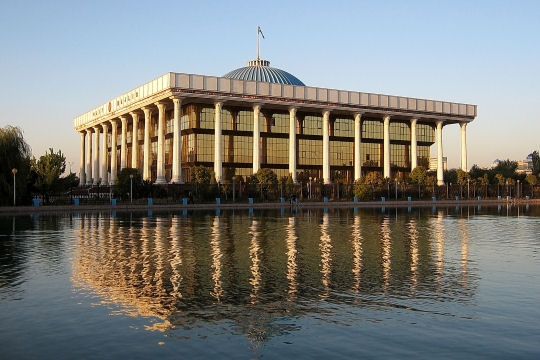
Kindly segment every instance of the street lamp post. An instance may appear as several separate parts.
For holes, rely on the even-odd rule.
[[[470,199],[470,179],[467,179],[467,186],[468,184],[467,191],[467,198]]]
[[[13,191],[13,206],[16,206],[16,175],[18,171],[16,168],[14,168],[12,169],[13,177],[13,186],[14,184]]]
[[[133,196],[133,174],[130,174],[130,202],[132,203],[133,198],[132,194]]]
[[[312,195],[312,178],[310,175],[309,180],[309,199],[311,199]]]
[[[518,178],[517,183],[516,199],[517,198],[521,197],[520,196],[520,181]]]
[[[235,202],[235,192],[236,194],[235,188],[235,184],[236,176],[234,176],[232,177],[233,185],[233,192],[232,196],[233,198],[233,202]]]
[[[398,187],[399,183],[396,179],[395,194],[395,198],[397,202],[398,194]]]

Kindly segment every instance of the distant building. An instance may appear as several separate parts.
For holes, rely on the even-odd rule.
[[[516,173],[523,174],[531,174],[533,169],[533,167],[532,154],[529,154],[526,158],[525,160],[517,160],[517,164]],[[492,164],[490,168],[495,168],[500,164],[501,160],[500,159],[495,159]]]
[[[262,168],[269,168],[279,176],[291,175],[295,183],[299,172],[303,172],[329,183],[336,177],[345,175],[350,181],[361,178],[363,172],[376,171],[391,179],[397,172],[408,173],[419,164],[437,170],[437,182],[442,185],[446,159],[443,155],[442,126],[457,124],[461,129],[461,168],[467,172],[466,126],[478,115],[476,105],[308,86],[289,73],[269,66],[269,61],[256,58],[243,67],[230,72],[221,77],[170,72],[106,102],[74,119],[74,128],[80,135],[80,184],[115,183],[119,170],[128,167],[139,169],[145,179],[159,184],[189,182],[192,167],[203,165],[213,170],[217,181],[230,181],[233,175],[249,176]],[[436,143],[437,153],[432,162],[430,147]]]
[[[437,170],[438,162],[437,158],[435,157],[431,157],[429,163],[429,170],[431,171],[435,171]],[[443,169],[445,171],[449,170],[448,169],[447,164],[447,157],[443,157],[442,159]],[[467,171],[466,169],[465,171]]]
[[[516,170],[517,173],[524,174],[532,174],[533,168],[533,155],[529,154],[525,160],[519,160],[518,162],[518,166]]]

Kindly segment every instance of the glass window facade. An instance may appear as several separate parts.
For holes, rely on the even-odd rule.
[[[383,139],[383,131],[384,133],[383,125],[382,121],[366,120],[364,120],[362,126],[362,138],[365,139]]]
[[[228,135],[224,136],[223,147],[224,161],[227,162],[252,163],[253,159],[253,138],[246,136],[238,136]]]
[[[197,143],[196,152],[196,161],[201,162],[214,162],[214,150],[215,146],[214,141],[214,134],[196,134],[196,145]]]
[[[430,146],[418,146],[417,149],[418,154],[417,155],[417,162],[418,166],[423,166],[424,168],[429,169],[430,151]]]
[[[171,137],[165,139],[165,146],[164,150],[165,154],[165,164],[169,165],[172,164],[173,142],[173,138]]]
[[[406,167],[410,165],[409,160],[410,159],[409,146],[400,144],[390,144],[390,165],[394,167]]]
[[[196,161],[196,135],[194,134],[191,134],[187,135],[183,135],[182,137],[182,141],[181,158],[183,163],[192,163]]]
[[[395,140],[400,141],[409,141],[410,139],[410,125],[406,123],[396,122],[390,122],[389,133],[390,131],[390,140],[393,141]]]
[[[267,114],[266,121],[267,121],[266,126],[262,131],[275,133],[288,134],[289,132],[289,123],[290,119],[289,117],[289,113],[274,113],[272,114]]]
[[[306,115],[303,120],[302,125],[303,130],[302,133],[306,135],[322,135],[322,116],[312,115]]]
[[[417,124],[417,142],[425,142],[434,143],[435,141],[435,129],[433,126],[426,124]]]
[[[322,165],[322,146],[321,141],[317,140],[299,139],[298,142],[298,161],[299,165]]]
[[[354,119],[350,118],[337,118],[334,120],[333,129],[333,135],[336,136],[346,137],[350,137],[354,138]]]
[[[236,125],[233,120],[233,115],[230,110],[223,108],[222,107],[221,114],[222,130],[233,130]],[[212,116],[212,121],[214,121],[215,112],[215,108],[213,113]],[[214,128],[214,126],[211,127]]]
[[[354,152],[354,142],[336,141],[330,141],[330,166],[353,166]]]
[[[200,124],[198,127],[206,129],[214,129],[215,127],[215,123],[214,119],[215,115],[215,108],[213,107],[203,106],[200,111]]]
[[[199,106],[192,104],[185,106],[182,108],[181,117],[181,129],[187,129],[198,128],[198,119],[200,114],[198,113]]]
[[[245,108],[223,107],[222,112],[222,146],[224,166],[235,169],[237,175],[252,175],[253,151],[253,108]],[[194,165],[214,162],[214,123],[215,109],[213,105],[203,104],[187,104],[182,107],[181,115],[182,143],[181,158],[183,163]],[[289,111],[272,111],[263,107],[259,115],[261,136],[260,150],[261,154],[261,166],[270,168],[280,176],[288,176],[289,148]],[[298,125],[300,129],[297,136],[297,165],[300,170],[304,166],[322,169],[322,114],[310,113],[297,113]],[[330,119],[330,160],[331,172],[348,167],[352,172],[354,164],[354,116],[337,115]],[[361,166],[379,168],[383,167],[383,119],[364,118],[362,122],[362,135]],[[410,143],[410,122],[405,121],[401,122],[390,122],[391,154],[391,167],[408,168],[411,162]],[[435,135],[434,127],[429,124],[417,123],[418,165],[429,164],[430,152],[430,145],[434,143]],[[172,135],[165,143],[166,165],[172,167]],[[171,119],[167,123],[167,132],[172,134],[174,130]],[[152,124],[155,132],[156,118]],[[153,142],[153,151],[158,150]],[[144,132],[142,125],[139,131]]]
[[[289,143],[288,139],[282,138],[265,138],[266,146],[266,150],[262,157],[267,159],[262,163],[273,164],[288,164],[289,158],[288,151]]]
[[[233,130],[242,131],[253,131],[253,124],[254,116],[253,111],[249,110],[242,110],[237,113],[235,121],[236,123],[236,128]],[[262,114],[260,114],[259,119],[262,125],[262,123],[261,118],[262,120]],[[262,131],[262,126],[261,129]]]
[[[362,166],[378,167],[382,166],[382,144],[376,143],[367,143],[363,142],[362,145],[362,154],[363,158],[361,162]]]

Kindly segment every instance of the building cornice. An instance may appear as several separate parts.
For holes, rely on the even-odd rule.
[[[353,91],[249,81],[202,75],[179,73],[167,73],[153,80],[115,98],[81,115],[74,118],[74,128],[78,131],[147,106],[151,106],[158,101],[175,96],[180,96],[185,99],[196,98],[203,98],[211,102],[222,101],[226,104],[234,103],[255,105],[260,103],[264,107],[271,106],[287,109],[293,106],[301,110],[329,110],[354,114],[360,112],[367,117],[388,115],[399,118],[410,118],[443,120],[447,123],[470,122],[477,116],[477,106],[469,104]]]

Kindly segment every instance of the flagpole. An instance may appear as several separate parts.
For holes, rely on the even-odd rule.
[[[260,26],[258,26],[257,35],[257,60],[261,59],[260,58]]]

